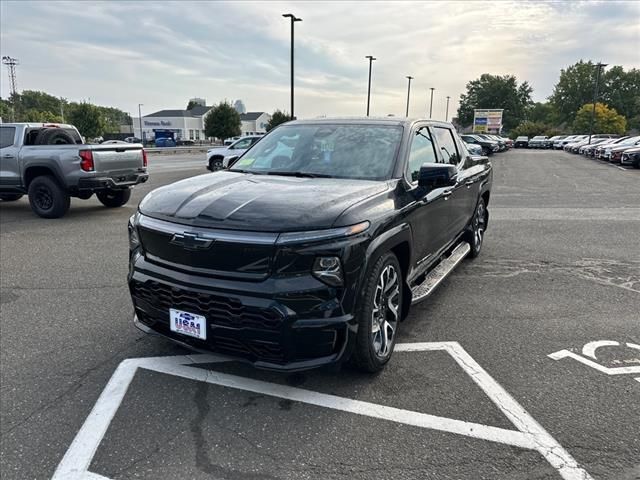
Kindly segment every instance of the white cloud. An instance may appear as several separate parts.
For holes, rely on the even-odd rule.
[[[141,102],[149,110],[182,107],[191,96],[204,96],[211,103],[226,99],[242,98],[250,110],[288,109],[289,99],[289,22],[280,15],[289,11],[304,19],[296,25],[296,113],[300,116],[363,114],[365,106],[368,65],[365,55],[375,55],[372,90],[372,114],[404,114],[408,73],[416,78],[412,85],[411,115],[424,115],[428,108],[429,87],[435,87],[434,117],[443,119],[447,95],[451,96],[450,117],[457,107],[457,101],[467,82],[483,73],[512,74],[532,84],[536,101],[548,97],[561,69],[584,57],[630,68],[640,66],[640,2],[297,2],[113,2],[97,3],[57,2],[5,2],[0,3],[0,53],[19,58],[18,81],[19,89],[39,89],[71,99],[90,99],[131,111]],[[7,96],[6,72],[2,72],[1,95]]]

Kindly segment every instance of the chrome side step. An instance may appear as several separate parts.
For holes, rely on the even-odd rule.
[[[462,242],[456,247],[448,257],[443,259],[436,267],[427,274],[423,282],[412,287],[412,305],[427,298],[436,288],[455,268],[468,254],[471,248],[468,242]]]

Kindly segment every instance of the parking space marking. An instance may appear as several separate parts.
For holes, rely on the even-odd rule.
[[[609,375],[617,375],[636,374],[640,373],[640,365],[636,366],[614,367],[607,367],[596,362],[596,358],[595,351],[599,348],[607,346],[621,346],[620,342],[614,341],[602,340],[600,341],[595,341],[585,344],[582,350],[582,355],[573,352],[569,350],[565,349],[549,354],[548,357],[554,360],[559,360],[565,358],[571,358],[602,373]],[[628,342],[626,347],[636,350],[640,350],[640,345]],[[592,358],[586,358],[587,356]]]
[[[592,480],[592,478],[554,438],[507,392],[456,342],[428,342],[396,345],[396,351],[404,352],[446,351],[513,424],[518,430],[512,430],[426,414],[308,390],[195,367],[193,365],[225,362],[231,359],[216,355],[192,355],[165,357],[154,357],[124,360],[117,368],[53,475],[53,480],[110,480],[88,470],[92,460],[131,383],[138,368],[207,383],[285,399],[331,409],[423,428],[451,433],[537,451],[552,465],[565,480]]]

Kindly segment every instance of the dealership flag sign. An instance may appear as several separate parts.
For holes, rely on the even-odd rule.
[[[474,112],[473,133],[500,133],[502,128],[502,123],[503,109],[475,109]]]

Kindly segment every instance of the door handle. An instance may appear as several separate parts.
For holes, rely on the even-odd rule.
[[[454,190],[452,189],[448,189],[444,191],[443,191],[442,195],[445,201],[446,200],[452,195],[450,194],[452,194]]]
[[[468,180],[465,182],[465,186],[466,184],[467,188],[469,188],[475,183],[474,180]]]
[[[13,155],[9,154],[5,154],[1,157],[7,159],[13,159],[14,157]]]

